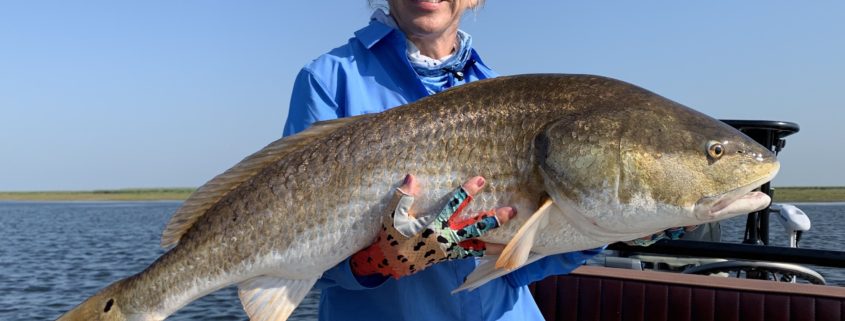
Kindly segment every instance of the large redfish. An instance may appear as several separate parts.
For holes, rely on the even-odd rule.
[[[475,82],[378,114],[355,117],[318,124],[300,134],[277,140],[204,185],[183,204],[163,233],[162,246],[173,247],[142,272],[113,283],[58,319],[63,321],[120,320],[162,320],[195,299],[229,285],[237,285],[244,308],[252,320],[285,320],[323,272],[372,242],[380,225],[380,213],[405,173],[414,173],[423,184],[425,192],[414,205],[417,213],[431,213],[442,206],[442,198],[469,176],[485,175],[489,186],[471,205],[470,211],[509,205],[521,213],[506,225],[484,236],[485,241],[509,244],[497,263],[485,263],[468,278],[468,288],[546,255],[590,248],[613,242],[636,239],[670,227],[696,225],[767,207],[770,198],[752,189],[772,179],[780,167],[772,152],[722,122],[633,85],[608,78],[583,75],[523,75]]]

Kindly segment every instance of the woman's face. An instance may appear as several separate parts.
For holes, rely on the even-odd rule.
[[[477,0],[388,0],[390,7],[391,14],[397,22],[400,28],[411,38],[424,38],[437,37],[449,31],[457,30],[460,18],[464,11],[477,3]]]

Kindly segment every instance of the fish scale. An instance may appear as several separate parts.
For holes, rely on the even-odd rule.
[[[585,75],[524,75],[477,81],[385,112],[320,123],[302,133],[274,142],[200,188],[173,217],[163,233],[162,245],[176,245],[145,270],[129,278],[114,283],[58,320],[157,320],[171,314],[194,299],[226,286],[238,284],[243,305],[252,319],[285,318],[323,272],[373,242],[380,225],[382,211],[406,173],[413,173],[423,185],[413,208],[418,215],[437,213],[453,190],[466,178],[483,174],[488,184],[466,209],[466,214],[508,205],[520,213],[507,224],[484,235],[483,241],[508,244],[496,265],[484,264],[469,276],[466,286],[471,288],[547,255],[595,247],[603,244],[645,236],[671,222],[693,225],[714,219],[713,203],[747,197],[752,189],[775,175],[778,165],[771,152],[724,124],[638,87],[614,79]],[[727,151],[742,150],[717,162],[707,159],[704,143],[713,139],[724,143]],[[651,125],[681,134],[641,136],[638,130],[648,131]],[[702,184],[673,180],[690,173],[702,178]],[[753,161],[741,155],[764,155],[763,161]],[[759,198],[745,207],[758,206],[765,201]],[[549,198],[552,205],[539,208]],[[736,181],[732,186],[719,182]]]

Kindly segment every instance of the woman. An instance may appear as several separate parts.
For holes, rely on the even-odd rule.
[[[369,25],[357,31],[348,43],[321,56],[304,67],[297,77],[292,96],[290,110],[284,133],[291,136],[318,121],[383,111],[468,82],[497,76],[473,49],[471,36],[457,28],[465,11],[480,6],[483,0],[389,0],[389,14],[375,9]],[[488,283],[473,291],[450,294],[476,266],[477,262],[472,256],[482,255],[464,247],[461,254],[446,254],[443,261],[423,270],[389,272],[377,266],[365,266],[368,253],[380,255],[385,239],[381,240],[325,273],[316,286],[322,289],[319,320],[544,320],[527,288],[527,284],[554,274],[566,274],[597,253],[600,249],[559,255],[545,258]],[[508,207],[496,211],[479,216],[477,222],[494,222],[504,224],[513,213]],[[463,190],[470,195],[483,188],[483,178],[477,177],[466,182]],[[416,189],[413,177],[409,176],[394,200],[398,201]],[[419,237],[420,229],[415,229],[410,237]]]

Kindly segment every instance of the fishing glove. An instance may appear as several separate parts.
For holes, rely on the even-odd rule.
[[[350,262],[354,274],[361,276],[376,274],[398,278],[416,273],[434,264],[446,260],[483,256],[486,248],[484,242],[474,239],[499,226],[500,222],[495,215],[495,211],[484,212],[470,218],[460,219],[460,212],[471,202],[472,197],[460,186],[435,218],[429,223],[414,217],[410,210],[415,198],[397,188],[393,198],[386,208],[383,218],[381,230],[374,244],[352,256]]]

